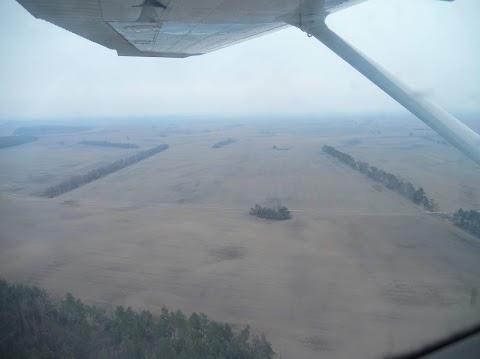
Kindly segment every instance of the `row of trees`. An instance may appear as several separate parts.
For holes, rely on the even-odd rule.
[[[331,146],[325,145],[322,147],[322,151],[336,158],[356,170],[367,176],[374,181],[382,183],[388,188],[398,193],[414,202],[415,204],[423,206],[427,211],[438,211],[438,205],[434,200],[429,198],[422,187],[416,188],[412,183],[393,174],[380,169],[374,166],[370,166],[369,163],[355,160],[355,158],[348,154],[340,151]]]
[[[229,139],[223,140],[214,144],[212,147],[213,148],[220,148],[233,143],[237,141],[229,137]]]
[[[275,208],[263,207],[257,204],[250,210],[249,214],[257,217],[262,218],[276,220],[286,220],[291,218],[291,214],[287,207],[282,206]]]
[[[154,316],[148,311],[137,312],[129,308],[119,307],[110,315],[95,306],[86,305],[68,293],[62,301],[54,301],[41,289],[34,287],[10,284],[0,279],[0,358],[27,358],[31,359],[50,358],[68,359],[79,358],[83,359],[96,358],[135,358],[208,359],[212,358],[237,359],[271,359],[274,355],[271,345],[264,336],[251,336],[248,327],[235,334],[229,325],[212,321],[203,314],[193,313],[188,317],[180,311],[172,312],[163,307],[159,316]]]
[[[97,140],[88,140],[80,142],[80,144],[96,146],[110,147],[123,148],[139,148],[139,146],[135,144],[127,143],[122,143],[105,141]]]
[[[20,135],[18,136],[0,136],[0,149],[5,148],[22,145],[23,144],[33,142],[39,139],[35,136],[28,136]]]
[[[65,134],[81,132],[86,131],[91,129],[85,126],[75,126],[53,125],[38,125],[40,126],[35,126],[21,127],[14,130],[13,135],[32,135],[37,136],[44,135],[61,134]]]
[[[480,237],[480,212],[473,210],[464,210],[461,208],[455,212],[453,216],[453,223],[458,226],[462,228],[479,237]]]
[[[107,165],[94,169],[83,175],[78,175],[70,178],[58,184],[48,188],[44,191],[43,195],[52,198],[73,190],[78,188],[84,185],[104,177],[119,170],[143,160],[167,149],[169,145],[165,144],[160,145],[152,148],[135,154],[126,158],[117,160]]]

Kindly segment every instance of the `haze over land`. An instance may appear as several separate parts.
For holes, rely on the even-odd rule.
[[[162,306],[187,312],[204,312],[210,317],[240,327],[249,323],[255,332],[264,332],[282,358],[315,358],[375,357],[412,348],[479,320],[480,304],[471,302],[471,291],[478,287],[480,241],[437,215],[429,212],[321,152],[327,144],[420,186],[439,204],[439,212],[452,212],[460,208],[480,210],[480,168],[414,118],[406,116],[374,115],[367,116],[209,120],[167,119],[160,120],[71,122],[72,126],[84,126],[72,132],[36,133],[37,141],[0,150],[0,273],[5,279],[38,285],[59,296],[69,291],[86,302],[110,308],[116,304],[158,312]],[[38,196],[48,188],[162,144],[169,144],[168,149],[51,199]],[[248,213],[253,205],[283,204],[290,210],[293,218],[279,222],[256,218]],[[16,129],[33,124],[12,121],[0,123],[0,136],[11,135]],[[85,140],[105,145],[85,145]],[[478,130],[480,122],[470,123]]]

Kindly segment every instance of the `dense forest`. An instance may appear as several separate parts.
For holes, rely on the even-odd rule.
[[[271,359],[275,355],[270,344],[264,336],[250,335],[248,326],[236,334],[229,325],[210,320],[203,314],[193,313],[188,317],[180,311],[172,312],[163,307],[159,316],[154,316],[148,311],[137,312],[130,308],[118,307],[111,315],[94,306],[86,305],[68,293],[62,301],[52,300],[44,291],[36,287],[10,284],[0,279],[0,358],[39,359],[47,358],[70,359],[76,358],[81,359],[97,358],[102,359],[160,358],[168,359]]]
[[[52,125],[40,125],[38,126],[20,127],[15,130],[13,134],[16,135],[42,135],[61,134],[65,134],[81,132],[85,131],[90,130],[90,127],[80,126],[74,126]]]
[[[480,212],[473,210],[467,210],[459,209],[454,213],[452,221],[456,225],[479,237],[480,239]]]
[[[85,140],[87,141],[82,141],[79,143],[84,145],[99,146],[106,147],[125,148],[139,148],[139,146],[135,144],[127,143],[122,143],[105,141],[97,140]]]
[[[287,207],[283,206],[276,208],[263,207],[257,204],[250,210],[249,214],[260,218],[276,220],[286,220],[291,218],[291,214]]]
[[[50,197],[52,198],[73,190],[78,188],[84,185],[104,177],[119,170],[143,160],[167,149],[169,145],[165,144],[160,145],[155,147],[135,154],[126,158],[117,160],[107,165],[94,169],[83,175],[78,175],[70,178],[58,184],[48,188],[44,191],[43,196]]]
[[[369,163],[355,160],[352,156],[346,153],[339,151],[332,146],[324,145],[321,150],[329,155],[334,157],[354,169],[360,172],[376,182],[382,183],[388,188],[396,192],[415,203],[415,204],[423,206],[428,211],[438,211],[438,205],[434,200],[429,198],[422,187],[416,188],[412,183],[401,178],[391,173],[381,170],[374,166],[370,166]]]
[[[233,143],[237,141],[236,140],[229,138],[230,139],[223,140],[214,144],[212,147],[213,148],[220,148]]]
[[[0,136],[0,149],[5,148],[22,145],[23,144],[33,142],[39,139],[35,136]]]

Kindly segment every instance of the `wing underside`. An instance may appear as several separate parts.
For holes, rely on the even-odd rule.
[[[34,16],[45,20],[99,44],[115,50],[122,56],[186,57],[206,53],[288,27],[285,18],[299,17],[307,3],[309,11],[314,8],[318,12],[332,12],[357,3],[362,0],[246,0],[242,1],[224,0],[54,0],[48,1],[28,0],[16,0]]]

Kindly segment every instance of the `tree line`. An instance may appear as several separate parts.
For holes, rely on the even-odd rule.
[[[168,144],[162,144],[160,145],[137,153],[126,158],[117,160],[111,163],[92,170],[85,174],[72,177],[58,184],[48,188],[43,192],[43,196],[52,198],[73,190],[78,188],[84,185],[104,177],[117,171],[141,161],[158,153],[164,151],[168,148]]]
[[[461,208],[455,212],[452,220],[454,224],[458,226],[479,237],[480,237],[480,212],[473,210],[464,210]]]
[[[135,144],[127,143],[122,143],[105,141],[97,140],[85,140],[87,141],[82,141],[79,143],[84,145],[101,146],[108,147],[125,148],[139,148],[139,146]]]
[[[287,207],[283,206],[276,208],[263,207],[257,204],[250,210],[249,214],[260,218],[276,220],[286,220],[291,218],[291,214]]]
[[[218,142],[213,145],[212,148],[220,148],[233,143],[237,141],[231,138],[230,138]]]
[[[13,135],[32,135],[37,136],[44,135],[61,134],[65,134],[81,132],[90,130],[90,127],[80,126],[74,126],[52,125],[41,125],[37,126],[21,127],[14,130]]]
[[[33,142],[39,139],[35,136],[17,135],[19,136],[14,135],[16,136],[0,136],[0,149],[5,148],[22,145],[23,144]]]
[[[10,284],[0,279],[0,357],[37,359],[44,358],[72,359],[76,358],[87,359],[93,358],[108,359],[153,358],[190,359],[272,359],[275,353],[264,335],[251,335],[248,326],[236,334],[229,324],[212,321],[203,314],[192,313],[189,317],[178,310],[174,312],[162,307],[160,316],[155,316],[147,310],[139,312],[120,306],[110,315],[98,307],[86,305],[68,293],[62,301],[54,301],[42,290],[36,287]]]
[[[427,211],[438,211],[438,204],[432,199],[428,197],[422,187],[416,188],[412,183],[393,174],[380,169],[374,166],[370,166],[368,162],[358,161],[349,154],[339,151],[332,146],[324,145],[321,150],[329,155],[330,155],[346,164],[353,169],[358,171],[374,181],[384,184],[388,188],[396,192],[415,203],[415,204],[423,206]]]

